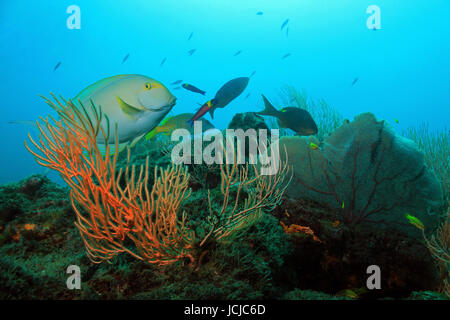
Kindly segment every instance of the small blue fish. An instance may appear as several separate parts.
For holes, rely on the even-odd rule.
[[[261,11],[259,11],[255,14],[260,16],[263,15],[263,12]]]
[[[289,20],[290,19],[286,19],[281,26],[280,30],[284,30],[282,29],[288,24]]]
[[[176,86],[178,87],[174,87],[173,90],[178,90],[182,88],[181,86]]]
[[[354,86],[359,79],[357,76],[353,81],[351,85],[352,86]]]
[[[288,53],[286,54],[281,58],[284,59],[288,57],[291,56],[291,53]]]
[[[59,67],[61,64],[61,62],[58,62],[55,66],[53,71],[55,72]]]
[[[191,32],[188,38],[188,42],[193,36],[193,32]]]
[[[251,77],[255,75],[256,73],[256,71],[253,71],[250,76]]]
[[[160,66],[164,66],[163,65],[165,62],[167,58],[164,58],[160,64]]]
[[[129,53],[127,54],[126,55],[123,59],[122,62],[122,64],[129,58],[130,54]]]
[[[245,99],[249,98],[250,94],[249,92],[245,97]]]
[[[233,55],[235,56],[239,55],[242,51],[240,50],[238,51]]]
[[[176,85],[181,83],[183,81],[181,80],[177,80],[173,82],[172,81],[171,85]]]
[[[205,95],[206,92],[190,84],[185,83],[181,85],[183,86],[182,87],[192,92],[199,93],[203,95]]]
[[[188,54],[191,56],[195,53],[196,49],[192,49],[188,51]]]

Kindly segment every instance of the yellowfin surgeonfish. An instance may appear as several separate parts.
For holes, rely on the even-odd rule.
[[[409,214],[406,214],[406,217],[409,222],[417,228],[423,230],[425,229],[425,227],[423,223],[416,217]]]
[[[117,132],[118,138],[121,148],[129,144],[133,146],[144,136],[155,128],[176,103],[176,99],[163,84],[151,78],[142,75],[128,74],[109,77],[99,81],[89,86],[80,92],[72,101],[77,105],[81,102],[92,116],[93,111],[89,109],[91,99],[97,108],[101,106],[102,111],[109,118],[109,129],[111,133],[108,141],[105,141],[101,133],[96,137],[99,144],[115,144],[115,125],[117,124]],[[107,123],[105,118],[102,123],[104,129]]]
[[[311,142],[310,145],[311,149],[314,149],[315,150],[319,148],[319,146],[313,142]]]

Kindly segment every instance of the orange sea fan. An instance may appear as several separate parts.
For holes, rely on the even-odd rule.
[[[155,183],[150,191],[148,187],[149,169],[148,157],[145,165],[136,170],[135,166],[129,166],[129,149],[126,169],[115,170],[118,152],[117,124],[115,135],[115,153],[110,157],[110,147],[106,144],[104,154],[97,145],[96,138],[99,134],[103,135],[104,141],[108,141],[110,132],[106,132],[100,124],[104,118],[109,129],[109,119],[91,101],[91,117],[84,106],[77,108],[72,101],[60,100],[52,95],[56,103],[44,98],[48,104],[59,113],[60,121],[50,117],[37,122],[40,133],[39,141],[35,141],[29,136],[30,140],[39,151],[33,151],[25,141],[25,146],[36,158],[39,164],[58,171],[71,188],[71,201],[77,216],[75,224],[79,230],[84,242],[89,258],[96,263],[112,258],[120,252],[126,252],[135,257],[148,263],[169,264],[184,258],[192,258],[189,252],[195,236],[185,225],[185,215],[178,212],[181,202],[189,196],[188,187],[189,173],[180,166],[170,166],[166,170],[154,168]],[[120,186],[121,180],[125,180],[125,187]],[[130,243],[134,243],[135,249],[130,247]]]

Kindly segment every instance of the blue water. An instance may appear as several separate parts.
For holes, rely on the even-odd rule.
[[[50,109],[37,94],[47,95],[51,92],[71,98],[88,85],[107,76],[128,73],[144,74],[168,85],[179,78],[208,92],[208,98],[212,98],[221,85],[232,78],[249,75],[256,70],[245,93],[225,108],[216,110],[213,124],[220,128],[226,126],[235,113],[262,109],[261,92],[276,103],[283,85],[288,84],[304,90],[314,99],[323,98],[346,117],[351,119],[360,112],[372,111],[379,119],[399,119],[398,130],[426,122],[436,129],[448,126],[450,115],[450,26],[448,22],[450,0],[339,0],[268,0],[264,1],[236,0],[87,1],[83,0],[59,1],[51,0],[29,1],[0,0],[0,66],[2,109],[0,128],[3,146],[0,167],[0,183],[11,182],[43,170],[23,146],[30,127],[8,124],[13,120],[34,120],[49,113]],[[179,98],[174,113],[192,112],[208,99],[183,90],[171,92]],[[66,27],[67,7],[74,4],[81,8],[81,30],[70,30]],[[369,30],[366,25],[368,5],[377,4],[381,10],[381,30]],[[280,31],[281,24],[289,18],[289,36]],[[59,60],[62,64],[54,73],[53,68]],[[196,52],[190,57],[186,51],[196,48]],[[128,60],[122,64],[125,54],[130,54]],[[239,56],[232,56],[239,50],[243,51]],[[357,76],[359,82],[350,86]],[[290,52],[290,58],[280,58]],[[161,68],[162,58],[168,58]],[[186,41],[192,31],[193,38]],[[245,101],[248,91],[252,95]]]

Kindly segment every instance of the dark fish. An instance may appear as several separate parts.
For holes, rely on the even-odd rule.
[[[122,64],[129,58],[130,54],[129,53],[127,54],[126,55],[123,59],[122,62]]]
[[[58,62],[55,66],[53,71],[56,71],[59,67],[61,64],[61,62]]]
[[[255,14],[258,15],[263,15],[263,12],[261,11],[259,11]]]
[[[249,92],[245,97],[245,99],[249,98],[250,94]]]
[[[289,53],[288,53],[286,54],[281,58],[284,59],[288,57],[292,55]]]
[[[209,112],[212,118],[214,118],[214,112],[216,108],[223,108],[227,105],[233,100],[237,98],[247,87],[249,81],[249,77],[239,77],[241,78],[236,78],[229,81],[222,86],[217,92],[213,101],[214,102]]]
[[[192,38],[193,34],[193,32],[191,32],[188,38],[188,41]]]
[[[242,51],[240,50],[238,51],[233,55],[235,56],[239,55]]]
[[[181,83],[183,81],[181,80],[177,80],[173,82],[172,81],[171,85],[176,85]]]
[[[354,86],[359,79],[359,78],[356,77],[353,81],[351,85],[352,86]]]
[[[289,20],[290,19],[286,19],[281,26],[280,30],[284,30],[282,29],[288,24]]]
[[[255,75],[256,73],[256,71],[253,71],[250,76],[251,77]]]
[[[197,93],[199,93],[203,95],[205,95],[206,92],[192,85],[185,83],[181,85],[183,86],[182,87],[186,89],[187,90]]]
[[[196,121],[202,117],[209,111],[210,111],[213,106],[214,102],[215,102],[214,99],[208,101],[200,107],[200,108],[191,119],[187,121],[190,125],[192,128],[194,121]]]
[[[279,111],[275,109],[273,105],[268,101],[264,95],[262,95],[265,105],[265,109],[257,114],[276,117],[278,121],[279,126],[283,128],[288,128],[294,131],[300,135],[306,136],[311,135],[317,134],[318,130],[317,126],[309,112],[303,109],[296,107],[288,107],[284,108]]]
[[[167,58],[164,58],[160,64],[160,66],[164,66],[163,65],[165,62]]]
[[[188,51],[188,54],[191,56],[195,53],[196,49],[192,49]]]

